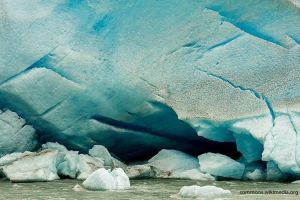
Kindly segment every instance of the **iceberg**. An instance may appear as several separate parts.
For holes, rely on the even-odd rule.
[[[219,154],[207,153],[199,156],[198,157],[201,171],[209,173],[216,176],[239,179],[241,178],[243,174],[245,169],[245,165],[238,162],[224,155]]]
[[[88,176],[86,180],[83,182],[83,186],[87,189],[92,190],[114,190],[119,189],[121,190],[130,188],[130,184],[128,176],[125,173],[121,168],[118,168],[114,169],[110,174],[107,170],[103,168],[97,170]]]
[[[56,168],[57,161],[58,155],[58,151],[50,150],[44,150],[44,151],[37,153],[26,152],[17,160],[4,166],[0,167],[0,170],[4,175],[8,179],[13,182],[20,182],[43,181],[50,181],[54,180],[59,179]]]
[[[228,190],[225,190],[221,188],[213,186],[200,186],[195,185],[191,186],[185,186],[181,188],[179,193],[181,197],[186,198],[230,198],[232,197],[232,193]]]
[[[116,189],[116,183],[114,177],[106,170],[102,168],[97,170],[91,174],[87,178],[83,183],[83,187],[90,190],[112,190]]]
[[[38,149],[54,149],[59,151],[59,173],[74,178],[81,169],[82,179],[98,167],[88,166],[89,159],[96,166],[99,161],[80,155],[89,153],[94,158],[103,158],[105,167],[126,166],[112,158],[109,154],[114,154],[126,163],[148,160],[164,149],[172,149],[192,156],[205,155],[210,152],[216,155],[222,154],[221,161],[237,167],[237,174],[227,173],[236,178],[241,178],[242,165],[233,161],[243,155],[248,163],[263,161],[276,164],[281,173],[300,176],[300,111],[299,56],[300,40],[299,1],[228,1],[206,0],[187,3],[179,0],[158,3],[154,1],[70,1],[66,0],[44,1],[14,1],[0,1],[0,157],[17,152],[34,151]],[[181,178],[181,173],[198,173],[194,158],[190,159],[177,152],[178,158],[171,160],[170,166],[151,161],[154,167],[168,176],[168,171]],[[12,156],[3,158],[1,162],[14,163],[19,161]],[[212,165],[222,171],[231,166],[218,164]],[[249,177],[258,177],[260,170],[254,170]],[[200,174],[204,170],[206,157],[200,164]],[[65,149],[71,149],[79,152],[72,155]],[[183,166],[186,160],[192,167]],[[176,163],[181,167],[175,168]]]

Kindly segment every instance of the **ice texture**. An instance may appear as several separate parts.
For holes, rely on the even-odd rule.
[[[213,198],[211,199],[220,198],[230,198],[232,197],[232,193],[228,190],[225,190],[221,188],[213,186],[200,186],[194,185],[192,186],[185,186],[181,188],[179,193],[181,197],[186,198]]]
[[[238,162],[224,155],[211,153],[208,153],[198,156],[201,171],[209,173],[216,176],[239,179],[242,177],[245,167],[245,165]]]
[[[210,152],[223,154],[236,159],[242,154],[248,162],[259,161],[274,162],[282,172],[300,176],[300,105],[299,61],[300,35],[299,0],[273,1],[268,0],[230,1],[209,0],[186,2],[181,0],[165,1],[159,4],[155,1],[74,1],[68,0],[40,1],[5,0],[0,2],[0,115],[0,156],[17,152],[31,151],[46,142],[58,142],[67,148],[86,154],[95,145],[102,145],[126,162],[149,159],[163,149],[174,149],[194,156]],[[75,177],[73,169],[60,166]],[[107,159],[103,157],[105,165],[112,166]]]

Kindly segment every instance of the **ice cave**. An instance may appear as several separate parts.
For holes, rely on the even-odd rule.
[[[300,179],[300,117],[300,0],[160,0],[51,0],[0,0],[0,177],[11,182],[28,182],[51,181],[65,178],[82,180],[84,184],[76,186],[77,190],[110,190],[130,188],[129,179],[166,178],[211,181],[233,180],[256,181],[295,181]],[[189,195],[189,192],[206,190],[197,187],[181,189],[179,194]],[[209,190],[231,196],[228,192],[210,187]]]

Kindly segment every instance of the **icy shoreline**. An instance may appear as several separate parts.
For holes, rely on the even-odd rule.
[[[118,168],[122,170],[127,177],[131,179],[150,178],[174,178],[196,180],[203,181],[240,179],[241,180],[268,181],[272,181],[297,180],[297,177],[281,172],[274,162],[248,162],[242,156],[239,160],[234,160],[224,155],[211,153],[201,154],[198,158],[176,150],[162,150],[156,155],[149,160],[141,163],[126,164],[110,155],[106,148],[100,145],[96,145],[88,152],[91,155],[79,154],[79,152],[67,150],[63,145],[49,142],[43,145],[39,152],[33,152],[15,153],[9,154],[0,158],[0,171],[3,176],[13,182],[52,181],[60,178],[68,178],[72,179],[85,180],[94,172],[100,169],[104,169],[109,172],[113,171]]]

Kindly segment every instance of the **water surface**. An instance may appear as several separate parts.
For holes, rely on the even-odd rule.
[[[65,179],[51,182],[17,183],[12,183],[6,180],[0,179],[0,200],[6,200],[10,199],[17,200],[40,200],[50,199],[65,200],[89,199],[122,200],[158,200],[168,199],[172,200],[177,199],[182,199],[177,195],[182,186],[197,185],[201,186],[208,185],[214,185],[229,190],[233,193],[233,199],[300,199],[300,195],[290,194],[240,194],[240,191],[285,191],[300,191],[300,185],[298,184],[271,182],[229,181],[198,181],[169,179],[155,179],[131,180],[131,189],[122,191],[74,191],[73,189],[76,184],[82,185],[82,181]]]

